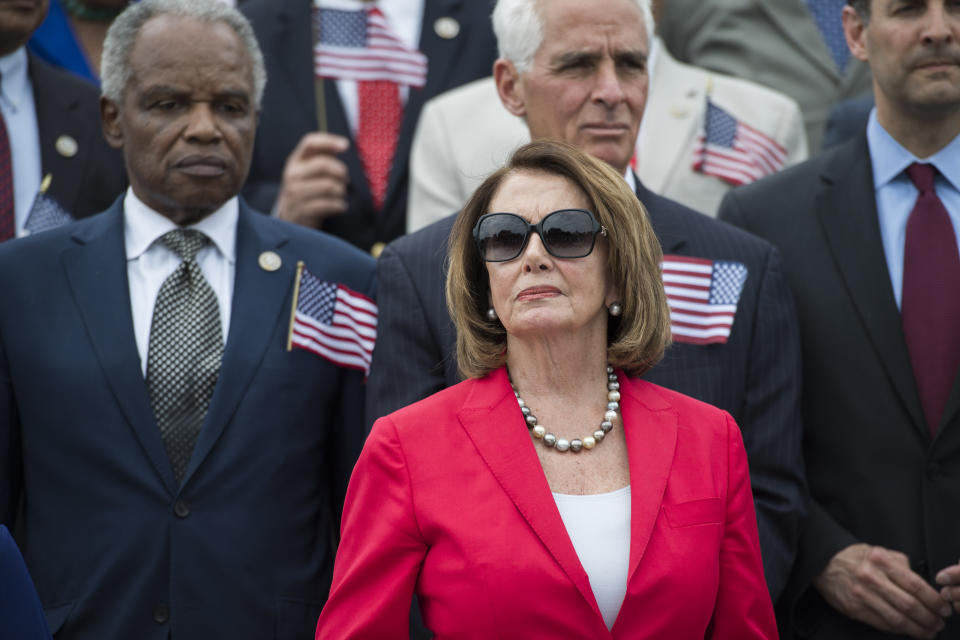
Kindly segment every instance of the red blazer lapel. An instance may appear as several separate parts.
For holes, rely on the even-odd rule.
[[[501,368],[483,379],[477,380],[472,391],[457,414],[459,421],[493,475],[526,521],[594,610],[601,621],[601,615],[587,576],[574,549],[555,503],[532,442],[525,427],[522,416],[508,380],[505,368]]]
[[[643,380],[626,378],[621,371],[621,412],[629,456],[631,491],[631,532],[629,569],[627,579],[628,587],[643,556],[659,514],[667,482],[673,462],[677,439],[678,417],[674,409],[658,395],[655,386]]]

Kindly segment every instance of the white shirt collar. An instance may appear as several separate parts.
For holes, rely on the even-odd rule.
[[[124,222],[125,244],[127,260],[135,260],[145,253],[155,241],[168,232],[177,228],[176,224],[168,218],[150,208],[135,195],[132,188],[128,188],[124,201]],[[215,211],[194,224],[185,227],[201,231],[209,238],[220,253],[231,265],[235,264],[236,234],[239,215],[239,201],[235,195]]]
[[[3,101],[5,107],[11,109],[14,113],[18,110],[28,96],[29,87],[28,60],[26,49],[22,47],[12,53],[0,58],[0,97]]]

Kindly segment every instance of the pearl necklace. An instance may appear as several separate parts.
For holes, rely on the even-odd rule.
[[[568,440],[547,432],[520,396],[511,379],[511,386],[515,395],[526,423],[534,438],[541,440],[546,447],[562,452],[570,451],[579,452],[584,449],[593,449],[613,428],[613,421],[619,416],[620,384],[612,366],[608,365],[606,370],[608,379],[607,408],[599,428],[590,436]]]

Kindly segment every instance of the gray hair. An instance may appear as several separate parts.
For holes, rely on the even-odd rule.
[[[543,19],[538,9],[540,4],[550,0],[498,0],[492,15],[493,27],[498,43],[499,56],[513,63],[518,72],[527,72],[532,64],[533,58],[542,43],[543,35]],[[655,27],[650,0],[631,0],[641,13],[647,33],[648,47],[653,42]]]
[[[119,105],[131,76],[129,55],[143,25],[152,18],[163,15],[171,15],[211,23],[223,22],[232,28],[240,38],[250,58],[252,65],[254,92],[254,106],[259,109],[266,81],[266,74],[263,57],[250,23],[240,12],[218,0],[145,0],[130,4],[112,23],[104,40],[101,65],[102,95]]]

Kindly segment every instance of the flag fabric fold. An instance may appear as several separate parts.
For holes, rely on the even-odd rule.
[[[717,261],[673,255],[665,255],[661,264],[663,280],[671,316],[671,329],[674,342],[698,344],[725,344],[730,335],[741,293],[748,274],[746,266],[737,261]]]
[[[692,167],[695,171],[718,178],[737,186],[750,183],[779,171],[784,167],[787,159],[787,150],[774,139],[760,131],[738,120],[726,111],[712,103],[708,96],[704,128],[694,147]]]
[[[427,57],[417,49],[411,49],[392,33],[386,20],[381,12],[375,8],[355,10],[320,8],[314,12],[315,27],[318,35],[314,50],[315,62],[315,74],[319,77],[359,81],[389,81],[399,85],[419,88],[426,84],[427,72]]]
[[[372,299],[341,284],[321,280],[309,272],[301,263],[298,267],[298,284],[295,289],[288,350],[294,347],[310,351],[342,367],[361,370],[368,374],[376,337],[377,307]]]

